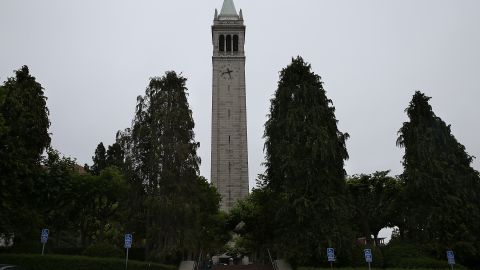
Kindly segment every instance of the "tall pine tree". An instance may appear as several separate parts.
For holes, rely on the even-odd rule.
[[[434,247],[440,256],[443,257],[445,249],[455,249],[461,259],[468,263],[469,258],[478,258],[480,249],[480,240],[478,230],[480,226],[480,188],[479,173],[471,167],[473,157],[466,153],[465,147],[452,135],[450,126],[436,116],[429,103],[430,98],[417,90],[406,111],[410,120],[404,123],[399,132],[398,145],[405,148],[405,153],[403,159],[404,170],[403,177],[406,183],[405,194],[406,227],[406,234],[411,239]]]
[[[273,215],[275,219],[277,251],[289,258],[292,262],[306,264],[318,262],[327,246],[334,246],[341,252],[347,252],[344,244],[350,241],[348,231],[344,226],[349,215],[345,197],[346,192],[344,162],[348,157],[345,142],[349,135],[338,131],[335,109],[332,105],[332,101],[327,98],[319,76],[313,73],[310,66],[300,57],[296,57],[292,63],[281,71],[277,90],[271,102],[270,114],[265,126],[266,175],[264,185],[274,194],[278,209]]]

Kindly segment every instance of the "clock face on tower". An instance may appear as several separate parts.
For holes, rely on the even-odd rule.
[[[229,64],[225,64],[221,66],[220,69],[219,74],[220,72],[220,76],[223,80],[227,80],[229,81],[233,80],[237,74],[237,73],[236,69]]]

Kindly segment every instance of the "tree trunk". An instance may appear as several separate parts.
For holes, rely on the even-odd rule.
[[[378,237],[379,230],[375,230],[373,233],[374,238],[374,242],[375,246],[379,246]]]

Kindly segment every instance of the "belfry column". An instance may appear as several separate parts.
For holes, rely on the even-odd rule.
[[[233,0],[224,0],[220,15],[216,9],[212,29],[213,53],[212,61],[213,65],[212,96],[212,125],[211,158],[211,181],[222,197],[221,209],[228,212],[238,200],[244,199],[249,193],[247,136],[246,101],[245,64],[245,56],[244,49],[246,28],[244,24],[242,11],[237,13]]]

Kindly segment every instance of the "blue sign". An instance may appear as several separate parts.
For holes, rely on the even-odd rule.
[[[451,251],[447,251],[447,254],[448,264],[453,265],[455,264],[455,261],[454,252],[450,250]]]
[[[372,253],[371,249],[365,249],[364,251],[365,261],[368,263],[372,263],[373,259]]]
[[[334,248],[327,248],[327,257],[329,262],[333,262],[335,261],[335,257]]]
[[[133,239],[133,236],[130,234],[125,234],[125,242],[124,247],[127,249],[131,248]]]
[[[46,244],[48,240],[49,232],[49,230],[47,229],[42,229],[41,234],[41,242],[42,244]]]

